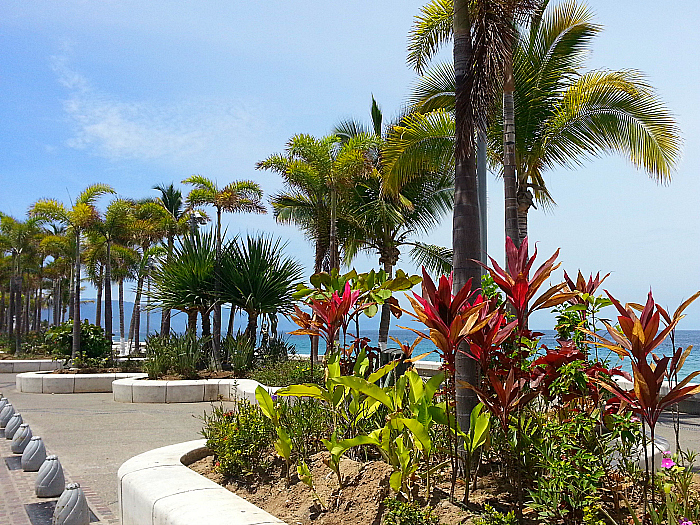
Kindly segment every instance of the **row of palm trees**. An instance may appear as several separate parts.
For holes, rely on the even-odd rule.
[[[136,200],[115,197],[101,213],[96,204],[99,198],[116,192],[108,185],[98,184],[87,187],[69,207],[54,199],[42,199],[32,205],[24,222],[0,213],[0,290],[0,329],[14,341],[18,353],[21,347],[21,336],[39,328],[41,310],[50,305],[53,309],[52,324],[58,324],[67,314],[73,321],[73,358],[80,350],[80,313],[83,270],[97,291],[96,325],[100,325],[103,317],[105,332],[111,341],[113,331],[112,284],[117,284],[119,292],[120,340],[125,344],[124,283],[130,280],[136,282],[134,307],[127,338],[138,346],[140,314],[145,285],[157,263],[171,259],[177,238],[194,231],[209,218],[199,207],[210,204],[217,210],[217,265],[221,246],[221,212],[265,210],[261,203],[262,192],[255,183],[244,181],[217,188],[213,182],[201,176],[193,176],[183,181],[194,186],[186,200],[174,184],[155,186],[160,198]],[[161,332],[170,332],[170,310],[162,311]],[[101,310],[104,293],[104,316]]]

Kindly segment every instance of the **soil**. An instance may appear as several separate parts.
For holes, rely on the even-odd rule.
[[[222,379],[237,378],[236,373],[229,371],[198,371],[196,379]],[[178,380],[193,379],[191,378],[186,378],[180,375],[176,374],[169,374],[157,378],[160,380]],[[148,379],[147,377],[142,379]]]
[[[56,374],[98,374],[121,373],[125,370],[121,368],[106,368],[88,367],[80,368],[62,369],[51,371],[51,373]]]
[[[359,462],[345,458],[341,459],[341,470],[345,486],[340,490],[335,474],[325,465],[329,453],[321,452],[310,458],[308,465],[312,474],[318,499],[311,489],[299,480],[295,472],[288,485],[285,475],[286,467],[281,460],[269,458],[273,465],[266,475],[254,475],[245,480],[229,480],[214,470],[214,457],[209,456],[190,465],[192,469],[225,487],[250,502],[291,525],[345,525],[349,524],[368,525],[380,525],[385,510],[383,501],[393,494],[388,483],[393,468],[382,461]],[[435,498],[431,503],[442,524],[451,525],[467,523],[471,513],[449,502],[448,494],[437,488]]]

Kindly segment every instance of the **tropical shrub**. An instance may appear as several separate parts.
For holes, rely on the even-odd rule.
[[[186,379],[197,379],[198,371],[204,369],[206,365],[207,346],[210,341],[209,337],[199,337],[188,332],[183,335],[173,334],[169,336],[150,336],[146,342],[146,358],[144,362],[144,369],[149,375],[149,379],[156,379],[170,373],[179,375]]]
[[[283,386],[304,383],[322,384],[324,377],[324,368],[318,365],[312,368],[308,360],[304,360],[290,359],[291,360],[262,363],[257,366],[249,373],[248,377],[266,385]]]
[[[85,358],[94,359],[100,359],[106,357],[110,350],[110,345],[108,340],[105,336],[102,328],[92,324],[85,320],[81,325],[81,341],[80,343],[81,353]],[[73,338],[73,324],[71,320],[48,329],[45,336],[46,344],[52,348],[52,353],[58,357],[69,359],[71,355]]]
[[[387,498],[384,502],[386,510],[382,523],[385,525],[439,525],[439,520],[438,516],[434,514],[430,508],[422,508],[415,503],[401,501],[394,498]]]
[[[203,417],[204,426],[201,432],[203,436],[207,441],[207,446],[214,454],[216,472],[232,477],[239,477],[248,475],[265,467],[267,463],[267,454],[274,439],[274,431],[272,425],[257,405],[252,404],[245,400],[235,400],[233,410],[226,410],[221,406],[215,406],[210,414],[205,413]]]

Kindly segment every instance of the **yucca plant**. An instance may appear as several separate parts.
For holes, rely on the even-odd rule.
[[[230,303],[235,307],[245,311],[248,316],[247,337],[255,342],[257,338],[257,327],[258,317],[262,314],[283,314],[292,311],[293,299],[292,295],[303,276],[303,268],[296,260],[284,254],[285,245],[278,239],[263,235],[255,236],[248,235],[243,239],[235,239],[223,249],[221,264],[221,301]]]

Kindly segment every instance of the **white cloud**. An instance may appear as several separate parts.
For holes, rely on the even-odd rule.
[[[247,107],[227,101],[200,101],[181,103],[127,102],[119,100],[117,96],[95,89],[86,78],[69,67],[65,58],[57,56],[54,60],[54,70],[58,76],[58,82],[69,90],[69,97],[64,102],[64,109],[74,127],[74,134],[66,143],[69,147],[86,151],[113,160],[140,160],[144,161],[161,160],[169,164],[196,163],[197,159],[209,159],[214,149],[220,156],[244,148],[243,144],[250,142],[263,133],[263,122]]]

